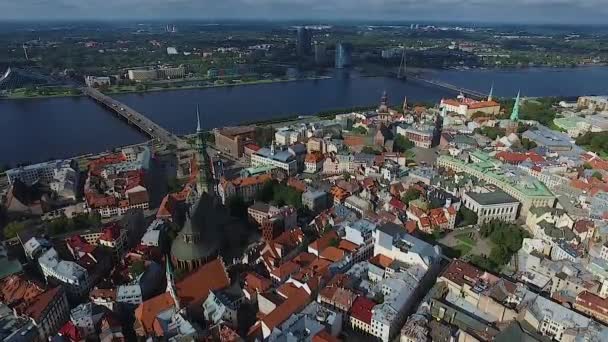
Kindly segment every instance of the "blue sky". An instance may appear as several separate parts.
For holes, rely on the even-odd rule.
[[[402,20],[407,21],[420,20],[502,22],[539,23],[591,23],[600,24],[605,23],[608,15],[608,0],[0,0],[0,19],[104,19],[155,18],[244,19],[305,19],[332,20],[339,19]]]

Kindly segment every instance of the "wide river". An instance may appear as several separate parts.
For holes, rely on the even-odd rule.
[[[195,126],[195,107],[200,104],[204,128],[238,124],[243,122],[281,117],[288,115],[305,115],[325,110],[377,104],[382,92],[387,90],[392,105],[401,104],[406,95],[410,103],[418,101],[437,101],[446,96],[455,96],[453,92],[433,86],[383,77],[360,77],[342,73],[328,79],[215,88],[114,95],[115,98],[138,110],[169,130],[178,134],[194,132]],[[113,147],[145,141],[146,137],[89,99],[78,97],[18,100],[0,100],[0,165],[24,162],[34,162],[106,150]],[[514,96],[520,88],[523,96],[574,96],[592,94],[608,94],[608,67],[590,67],[571,69],[555,69],[439,71],[429,72],[425,77],[443,81],[465,88],[487,92],[493,82],[496,96]]]

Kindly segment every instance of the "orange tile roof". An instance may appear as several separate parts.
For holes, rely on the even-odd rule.
[[[200,267],[176,284],[177,294],[183,306],[202,304],[211,290],[217,290],[225,288],[231,284],[223,262],[219,259],[215,259]],[[174,303],[169,293],[166,292],[162,294],[147,300],[140,304],[135,311],[135,317],[142,325],[147,333],[154,331],[154,322],[156,317],[160,312],[172,307]]]
[[[325,159],[322,153],[318,152],[311,152],[313,153],[308,153],[305,158],[305,162],[308,163],[318,163],[324,160]]]
[[[347,240],[342,239],[339,243],[338,248],[350,252],[356,252],[359,246],[358,245]]]
[[[329,334],[326,330],[323,330],[313,336],[312,341],[313,342],[340,342],[341,340]]]
[[[230,286],[230,280],[225,268],[224,263],[219,259],[215,259],[200,267],[176,284],[178,294],[181,300],[185,305],[201,303],[207,298],[210,290],[215,290],[224,288]]]
[[[445,278],[461,286],[462,286],[466,283],[470,285],[476,282],[485,272],[470,264],[458,259],[453,259],[441,275],[441,277]]]
[[[154,324],[156,317],[159,313],[168,309],[174,306],[174,302],[171,296],[168,292],[162,294],[151,298],[143,302],[136,308],[135,312],[135,316],[136,320],[140,322],[147,335],[154,331]]]
[[[300,266],[294,262],[290,261],[289,261],[282,264],[278,267],[273,270],[272,270],[271,274],[280,279],[284,279],[293,274],[297,272],[300,268]]]
[[[299,288],[293,291],[292,296],[291,296],[267,315],[261,320],[264,325],[271,331],[290,317],[290,316],[304,308],[310,300],[310,296],[303,288]]]
[[[368,261],[371,263],[382,268],[386,268],[390,266],[390,265],[393,261],[393,259],[389,257],[382,254],[377,254],[377,255],[373,257]]]
[[[0,283],[0,294],[2,302],[10,306],[20,303],[29,303],[35,299],[39,295],[45,291],[42,286],[26,278],[22,275],[12,275],[3,279]]]
[[[263,292],[267,290],[272,286],[272,281],[256,273],[251,272],[247,272],[245,276],[245,281],[246,287],[252,290],[259,292]]]
[[[482,102],[478,102],[470,104],[469,105],[469,109],[476,109],[492,107],[500,106],[500,104],[494,101],[480,101]]]
[[[329,231],[319,238],[311,243],[309,247],[314,249],[315,250],[319,253],[321,252],[331,244],[332,240],[337,239],[338,239],[338,234],[334,231]]]
[[[50,305],[54,305],[57,300],[58,296],[62,295],[62,291],[59,286],[50,289],[44,292],[35,298],[31,304],[25,311],[25,315],[30,316],[35,322],[39,323],[43,320],[47,309]]]
[[[321,252],[320,257],[328,260],[334,262],[338,261],[342,259],[346,253],[345,251],[337,247],[330,246],[326,248]]]

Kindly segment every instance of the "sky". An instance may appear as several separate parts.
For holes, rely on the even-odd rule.
[[[608,15],[608,0],[0,0],[0,20],[13,19],[138,19],[177,18],[200,19],[249,19],[290,20],[294,19],[327,21],[328,20],[382,20],[393,21],[398,20],[409,21],[416,20],[521,23],[539,24],[546,23],[589,24],[604,24]]]

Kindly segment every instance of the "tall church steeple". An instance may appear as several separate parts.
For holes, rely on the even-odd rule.
[[[520,98],[520,92],[519,90],[513,107],[513,109],[510,118],[511,121],[517,121],[519,120],[519,116]]]
[[[201,127],[199,106],[197,104],[197,124],[196,139],[197,161],[198,170],[197,189],[199,195],[203,193],[208,193],[211,191],[209,182],[211,177],[210,172],[207,153],[206,148],[207,148],[204,133]]]
[[[494,82],[492,82],[489,94],[487,100],[488,101],[492,101],[493,99],[493,92]]]
[[[170,258],[167,254],[166,259],[166,284],[167,282],[166,292],[169,292],[175,304],[176,311],[180,311],[181,307],[179,299],[177,295],[177,291],[175,283],[175,280],[173,272],[173,267],[171,264]]]

